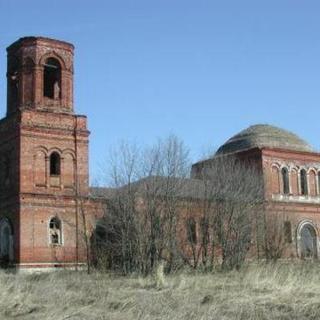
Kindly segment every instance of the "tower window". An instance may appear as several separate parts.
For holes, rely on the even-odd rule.
[[[302,169],[300,172],[300,181],[301,195],[307,195],[308,193],[308,192],[307,175],[306,170]]]
[[[197,242],[196,225],[195,219],[193,218],[189,218],[187,221],[186,227],[187,231],[187,238],[189,242],[189,243],[194,244],[198,243]]]
[[[290,191],[289,190],[289,178],[288,169],[286,168],[282,168],[281,172],[282,176],[282,180],[283,194],[288,195]]]
[[[54,217],[50,220],[49,224],[50,242],[50,244],[57,245],[58,245],[62,244],[61,237],[61,224],[60,220],[56,217]]]
[[[60,175],[60,156],[57,152],[53,152],[50,156],[50,175]]]
[[[20,63],[17,57],[9,57],[8,76],[8,103],[11,108],[14,109],[17,107],[18,101],[19,92],[20,80],[20,74],[19,76],[20,70]]]
[[[60,99],[61,97],[61,67],[59,61],[53,58],[48,58],[45,63],[44,68],[44,77],[43,81],[44,85],[44,96],[49,98],[52,99]]]

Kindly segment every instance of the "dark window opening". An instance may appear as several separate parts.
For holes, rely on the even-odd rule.
[[[187,238],[190,244],[196,244],[197,242],[196,225],[196,223],[194,219],[193,218],[189,218],[187,221]]]
[[[291,222],[289,221],[285,221],[284,224],[284,234],[285,242],[288,243],[292,243],[292,235]]]
[[[50,175],[60,175],[60,157],[58,153],[57,152],[53,152],[50,157]]]
[[[305,170],[303,168],[300,172],[300,182],[301,194],[303,195],[307,195],[308,193],[307,176],[307,174]]]
[[[52,58],[48,58],[45,63],[44,68],[44,96],[49,98],[52,99],[60,99],[61,97],[61,68],[60,64],[56,59]]]
[[[57,233],[52,233],[51,236],[51,243],[54,244],[59,244],[59,237]]]
[[[61,244],[61,225],[60,220],[56,217],[55,217],[51,219],[49,224],[50,238],[50,243],[55,245],[60,244]]]
[[[14,57],[10,57],[9,59],[8,74],[8,87],[9,95],[8,93],[9,104],[13,109],[17,107],[18,102],[19,90],[19,84],[20,86],[19,80],[20,62],[18,58]]]
[[[282,168],[281,172],[282,174],[283,190],[283,194],[288,195],[290,191],[289,188],[289,174],[287,168]]]
[[[317,176],[318,178],[318,194],[320,194],[320,172],[319,171]]]
[[[300,233],[300,243],[301,257],[302,259],[311,258],[317,258],[318,254],[317,249],[317,236],[314,228],[310,225],[304,225]]]

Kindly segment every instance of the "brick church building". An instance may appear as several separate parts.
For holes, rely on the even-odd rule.
[[[232,137],[216,151],[215,157],[228,156],[233,156],[256,165],[262,173],[264,184],[264,196],[266,204],[266,216],[275,217],[280,225],[278,231],[284,243],[286,257],[301,258],[318,258],[320,253],[319,233],[320,229],[320,155],[306,142],[295,134],[283,129],[268,125],[253,125]],[[201,178],[201,172],[215,159],[210,159],[193,164],[191,178]]]
[[[101,216],[101,202],[93,196],[99,190],[89,187],[88,166],[88,153],[89,133],[85,116],[75,114],[73,102],[73,45],[65,42],[41,37],[24,37],[7,47],[7,113],[0,123],[0,261],[14,266],[19,269],[31,268],[76,267],[85,264],[87,259],[83,234],[79,230],[90,233],[94,227],[95,219]],[[254,159],[261,168],[264,176],[266,200],[271,203],[270,210],[285,212],[288,220],[286,224],[291,256],[319,256],[320,172],[320,154],[316,153],[308,144],[294,134],[281,129],[265,125],[257,125],[244,130],[230,139],[218,150],[217,155],[235,154]],[[190,182],[199,179],[200,170],[210,163],[210,159],[193,165]]]

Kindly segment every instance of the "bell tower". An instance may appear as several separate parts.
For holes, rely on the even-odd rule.
[[[73,98],[73,60],[74,48],[72,44],[62,41],[40,37],[26,37],[18,40],[7,48],[7,115],[0,123],[0,262],[5,261],[19,268],[59,267],[74,266],[87,263],[81,231],[81,223],[85,220],[78,215],[83,211],[83,201],[88,195],[88,152],[89,134],[86,117],[74,113]]]
[[[46,110],[54,112],[73,112],[73,53],[74,49],[73,45],[62,41],[39,37],[26,37],[20,39],[7,48],[8,60],[7,71],[7,113],[8,115],[19,110],[27,109],[42,110]]]

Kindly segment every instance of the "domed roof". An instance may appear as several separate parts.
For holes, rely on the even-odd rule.
[[[297,151],[312,152],[314,151],[312,147],[305,141],[299,137],[295,134],[283,129],[274,126],[263,124],[260,124],[251,126],[232,137],[217,150],[216,155],[236,152],[245,150],[253,148],[261,148],[265,147],[285,149]]]

